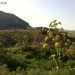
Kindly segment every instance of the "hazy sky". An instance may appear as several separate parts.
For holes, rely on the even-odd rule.
[[[49,24],[52,20],[57,19],[59,21],[61,21],[62,25],[57,27],[63,27],[65,29],[71,30],[75,30],[75,0],[0,0],[0,10],[1,10],[8,13],[12,13],[26,21],[33,27],[41,26],[46,27],[48,27]],[[5,2],[8,4],[1,4],[1,2]]]

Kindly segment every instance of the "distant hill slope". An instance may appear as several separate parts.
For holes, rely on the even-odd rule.
[[[26,29],[26,28],[31,26],[26,22],[13,14],[2,12],[4,11],[0,11],[0,30],[5,29]]]
[[[68,35],[72,37],[75,37],[75,30],[67,30]]]

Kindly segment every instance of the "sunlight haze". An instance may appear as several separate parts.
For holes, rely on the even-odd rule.
[[[5,2],[8,4],[0,4],[0,11],[3,11],[7,13],[11,13],[14,14],[22,19],[26,21],[31,25],[29,26],[36,27],[40,27],[38,26],[44,27],[48,27],[48,25],[52,20],[56,19],[57,21],[61,21],[62,25],[58,26],[59,27],[63,27],[64,29],[71,30],[75,30],[75,0],[0,0],[0,2]]]

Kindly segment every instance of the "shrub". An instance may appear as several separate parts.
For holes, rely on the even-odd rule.
[[[66,64],[66,66],[70,67],[69,66],[72,68],[75,67],[75,60],[68,60]]]
[[[22,45],[24,46],[20,47],[20,50],[25,51],[32,51],[32,47],[31,47],[27,45]]]
[[[39,68],[34,68],[28,69],[28,67],[26,71],[27,71],[27,75],[49,75],[47,71],[43,69]]]
[[[63,68],[65,69],[59,69],[59,71],[55,71],[51,74],[54,75],[75,75],[75,70],[71,70],[67,69]]]

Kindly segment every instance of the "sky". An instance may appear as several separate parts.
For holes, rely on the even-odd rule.
[[[61,27],[68,30],[75,30],[75,0],[0,0],[0,11],[3,11],[7,13],[11,13],[14,14],[25,21],[26,21],[31,25],[29,26],[36,27],[48,27],[48,26],[51,21],[56,19],[56,20],[61,22],[63,24],[59,25],[57,26],[61,28]]]

